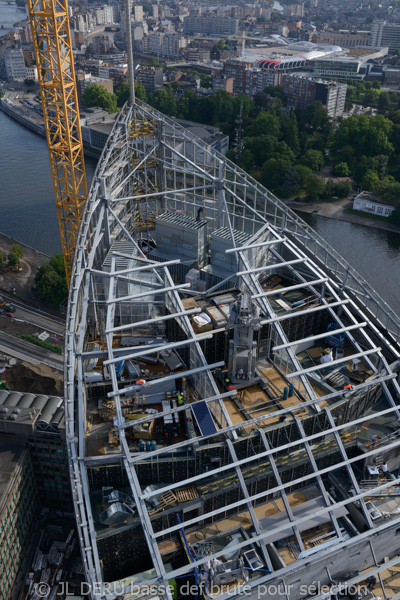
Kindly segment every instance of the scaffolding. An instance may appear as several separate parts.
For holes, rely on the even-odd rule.
[[[171,543],[176,535],[186,535],[237,514],[243,521],[243,529],[252,534],[231,540],[230,552],[248,552],[256,547],[265,568],[247,581],[252,590],[265,583],[307,577],[308,564],[318,567],[318,558],[309,559],[315,548],[324,548],[324,559],[335,560],[360,550],[360,561],[379,571],[385,569],[383,536],[394,536],[399,517],[374,524],[367,502],[371,489],[363,485],[359,473],[381,455],[398,455],[400,444],[399,436],[387,436],[378,447],[369,447],[360,439],[371,420],[369,412],[381,399],[385,404],[374,412],[374,417],[396,423],[399,418],[397,373],[400,354],[400,328],[396,315],[338,255],[282,203],[224,157],[186,133],[178,124],[143,105],[123,109],[103,153],[90,194],[74,268],[74,289],[69,306],[67,333],[68,348],[66,385],[67,431],[74,499],[79,512],[87,579],[101,582],[107,569],[106,533],[98,543],[88,480],[117,469],[135,502],[140,522],[136,547],[152,556],[154,575],[148,582],[165,584],[172,578],[187,577],[210,561],[219,560],[227,552],[212,541],[190,561],[167,570],[161,544]],[[241,292],[261,314],[257,335],[258,351],[255,379],[260,393],[250,411],[235,390],[222,391],[216,373],[226,367],[224,326],[195,331],[192,319],[215,299],[218,306]],[[197,265],[203,284],[198,290],[185,280],[192,265],[185,265],[179,243],[192,247],[192,238],[174,239],[175,250],[169,255],[170,240],[160,227],[164,255],[156,260],[143,251],[143,231],[148,243],[162,217],[167,222],[188,224],[194,231],[204,217],[209,233],[205,245],[218,235],[220,244],[205,266]],[[89,391],[82,378],[88,364],[98,362],[109,371],[109,380],[102,384],[106,402],[112,401],[119,444],[113,455],[89,452],[90,437],[85,437]],[[182,367],[175,371],[149,371],[145,381],[121,379],[117,373],[122,360],[141,363],[162,355],[166,364],[171,352],[178,353]],[[131,398],[156,396],[161,386],[170,393],[180,381],[180,391],[190,402],[161,405],[155,414],[140,414],[133,420],[124,417]],[[162,423],[185,423],[186,435],[141,451],[131,448],[131,431],[152,431]],[[314,484],[320,496],[306,500],[315,508],[314,516],[329,527],[326,537],[301,535],[309,516],[291,504],[293,490],[301,489]],[[334,322],[329,335],[343,335],[348,347],[346,354],[338,354],[328,366],[301,352],[326,341],[328,324]],[[278,539],[288,532],[296,551],[296,564],[277,566],[278,560],[271,560],[271,535]],[[360,360],[366,376],[346,387],[331,385],[325,377]],[[333,499],[329,488],[331,471],[344,473],[354,493]],[[280,501],[282,521],[265,526],[260,512],[264,504]],[[347,515],[356,505],[366,529],[361,533],[347,524]],[[199,409],[215,424],[208,432],[196,427],[196,414]],[[375,481],[374,494],[384,493],[400,481]],[[101,322],[102,345],[87,344],[94,339]],[[177,520],[171,515],[187,503],[187,511]],[[201,502],[202,510],[191,512],[190,503]],[[343,519],[352,533],[344,535]],[[145,335],[149,327],[153,327],[150,341]],[[328,576],[321,566],[321,579]]]

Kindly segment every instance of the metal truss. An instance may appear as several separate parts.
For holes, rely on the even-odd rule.
[[[83,218],[74,265],[67,320],[67,347],[65,373],[66,427],[74,502],[87,578],[91,581],[101,581],[105,557],[99,557],[87,474],[92,466],[99,468],[120,464],[127,477],[149,551],[154,561],[155,576],[145,582],[167,583],[170,578],[187,576],[213,558],[221,557],[223,550],[166,572],[158,542],[220,519],[228,512],[247,513],[254,529],[253,535],[231,547],[246,550],[256,543],[269,573],[250,580],[250,588],[266,581],[277,581],[306,564],[305,547],[300,532],[306,517],[293,511],[288,496],[290,490],[307,482],[317,487],[324,503],[315,513],[329,519],[337,543],[321,552],[323,557],[360,542],[370,543],[372,556],[375,535],[397,525],[398,517],[377,526],[372,522],[365,500],[369,493],[361,488],[354,467],[383,453],[397,452],[400,439],[389,439],[379,448],[366,449],[361,456],[349,456],[345,441],[370,419],[369,414],[352,418],[348,423],[337,420],[333,409],[341,403],[354,403],[379,389],[388,404],[374,416],[399,418],[396,361],[400,356],[400,327],[396,315],[337,254],[280,201],[225,158],[190,135],[176,123],[143,104],[122,109],[98,165]],[[182,298],[196,295],[201,299],[228,286],[249,294],[262,312],[261,325],[268,327],[269,347],[260,350],[260,357],[273,363],[288,383],[293,382],[297,400],[289,406],[281,405],[239,423],[232,423],[224,401],[236,397],[236,391],[221,393],[214,379],[214,370],[225,365],[223,360],[207,363],[201,344],[212,340],[221,330],[196,335],[189,319],[201,310],[185,308]],[[144,256],[140,245],[154,239],[155,219],[165,211],[176,211],[195,218],[199,206],[204,206],[211,231],[225,226],[232,242],[225,255],[236,263],[235,271],[210,280],[207,292],[197,293],[184,284],[179,257],[166,257],[163,263]],[[297,346],[326,338],[325,332],[289,340],[285,326],[290,319],[318,315],[323,310],[336,325],[329,335],[344,334],[352,352],[331,362],[328,367],[338,367],[352,359],[362,359],[372,375],[349,391],[341,389],[316,396],[312,375],[327,369],[326,363],[304,368],[298,356]],[[123,400],[143,391],[142,383],[119,381],[116,369],[121,360],[138,359],[161,351],[185,349],[188,359],[182,370],[150,378],[146,386],[169,384],[185,377],[197,394],[191,402],[125,423],[122,413]],[[234,474],[241,492],[238,500],[155,531],[149,509],[149,501],[159,494]],[[84,381],[84,371],[100,357],[109,370],[111,379],[105,396],[114,401],[120,449],[111,455],[89,455],[86,431],[88,394]],[[129,428],[173,415],[188,414],[197,402],[205,402],[218,425],[216,433],[200,436],[194,428],[187,439],[144,453],[133,452],[128,443]],[[176,481],[164,482],[158,490],[144,492],[138,473],[138,463],[172,460],[212,443],[226,448],[224,465]],[[267,536],[290,528],[301,554],[295,564],[274,570],[267,547]],[[343,539],[335,510],[358,501],[368,530],[348,540]],[[133,345],[131,338],[156,321],[165,326],[176,322],[181,332],[180,341],[154,340],[148,345]],[[265,531],[255,511],[259,503],[269,501],[279,495],[288,521]],[[335,502],[327,491],[325,478],[334,470],[344,468],[354,489],[354,495]],[[275,483],[264,492],[250,493],[247,469],[259,463],[271,469]],[[303,290],[313,301],[286,314],[276,314],[276,294]],[[287,481],[282,476],[281,455],[298,453],[309,466],[309,474]],[[315,451],[326,443],[338,459],[329,467],[318,465]],[[263,277],[283,273],[290,282],[278,290],[264,290]],[[244,436],[257,443],[257,452],[239,459],[236,445]],[[293,437],[274,446],[269,433],[290,423]],[[301,408],[318,421],[320,430],[308,433],[298,412]],[[249,234],[245,244],[236,243],[235,231]],[[285,417],[286,421],[266,426],[264,420]],[[385,491],[393,482],[376,485],[375,491]],[[125,347],[115,343],[124,335],[130,338]],[[155,317],[151,307],[160,307],[164,310]],[[379,561],[372,559],[378,571],[381,567]],[[88,340],[98,340],[93,348]],[[361,293],[366,303],[358,302]],[[98,598],[113,598],[105,593]]]

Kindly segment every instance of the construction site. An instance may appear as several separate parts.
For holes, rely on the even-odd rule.
[[[396,598],[400,584],[400,557],[398,546],[400,527],[400,417],[399,410],[400,326],[398,317],[345,260],[285,205],[250,176],[174,121],[134,98],[130,24],[127,28],[130,99],[119,113],[87,193],[67,5],[63,2],[30,0],[29,7],[44,115],[69,291],[65,346],[65,427],[71,485],[84,571],[92,598],[104,600],[124,599],[227,598],[243,595],[272,598]]]
[[[146,585],[174,583],[174,592],[164,592],[169,597],[179,596],[183,585],[192,582],[204,597],[229,597],[243,584],[256,596],[261,585],[289,585],[289,599],[305,597],[304,586],[316,581],[328,586],[343,580],[356,585],[375,573],[387,599],[396,591],[400,492],[400,425],[398,408],[399,324],[393,312],[333,250],[285,206],[242,171],[186,133],[184,129],[144,104],[123,109],[98,167],[83,218],[72,274],[67,331],[68,349],[66,384],[67,436],[77,514],[88,581],[116,582],[121,596],[137,585],[146,598]]]

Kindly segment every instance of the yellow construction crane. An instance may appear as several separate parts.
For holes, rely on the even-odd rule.
[[[82,214],[87,195],[87,189],[80,121],[75,79],[74,63],[69,22],[67,0],[28,0],[28,4],[41,97],[54,188],[68,285],[69,285],[73,258]]]

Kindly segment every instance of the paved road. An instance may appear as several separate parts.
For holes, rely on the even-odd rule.
[[[12,296],[2,293],[1,296],[8,302],[17,308],[15,316],[18,320],[22,320],[37,326],[49,332],[64,336],[65,330],[65,322],[60,319],[42,311],[32,308],[27,308],[24,304],[17,300]]]
[[[0,332],[0,351],[18,359],[23,360],[31,364],[44,364],[56,370],[63,371],[64,355],[54,353],[21,339],[3,332]]]

